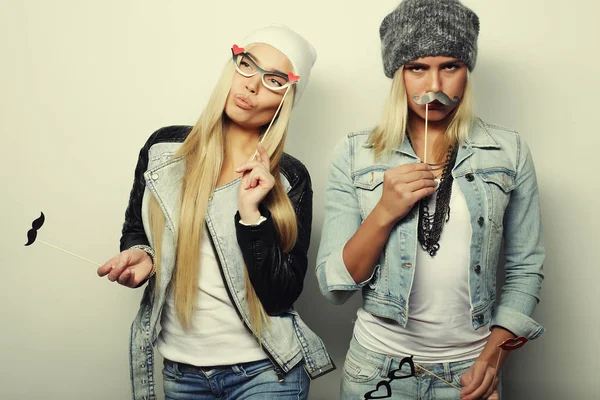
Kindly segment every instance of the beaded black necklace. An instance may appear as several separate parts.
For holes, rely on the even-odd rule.
[[[427,198],[423,198],[420,202],[418,229],[418,239],[422,249],[426,251],[433,257],[439,249],[439,241],[444,223],[448,221],[450,217],[450,206],[449,206],[452,190],[453,177],[451,171],[456,161],[457,153],[457,146],[451,146],[448,151],[438,187],[436,191],[436,202],[434,215],[430,215]],[[406,134],[407,138],[412,148],[410,136]]]

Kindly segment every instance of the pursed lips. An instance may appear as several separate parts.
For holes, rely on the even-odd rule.
[[[240,94],[236,94],[235,96],[234,94],[234,102],[241,108],[248,110],[253,109],[254,105],[248,97],[244,95]]]

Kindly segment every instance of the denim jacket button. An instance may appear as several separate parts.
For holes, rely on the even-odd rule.
[[[474,178],[473,174],[469,173],[465,175],[466,180],[470,182],[471,182],[475,179]]]
[[[484,222],[484,218],[480,216],[478,219],[478,221],[477,221],[480,226],[483,226]]]
[[[153,180],[157,180],[159,176],[157,175],[159,174],[155,173],[151,175],[151,177]]]
[[[474,268],[474,270],[476,274],[480,274],[481,270],[481,266],[480,265],[476,265]]]

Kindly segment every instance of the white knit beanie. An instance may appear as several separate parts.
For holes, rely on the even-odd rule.
[[[262,43],[270,45],[283,53],[290,61],[292,65],[294,74],[300,77],[296,83],[294,105],[298,102],[308,82],[312,66],[314,65],[317,56],[316,51],[310,43],[296,32],[285,26],[281,25],[274,25],[262,28],[253,32],[244,39],[244,46],[255,43]]]

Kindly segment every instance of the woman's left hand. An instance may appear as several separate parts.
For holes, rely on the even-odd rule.
[[[259,204],[266,196],[273,187],[275,183],[275,179],[270,171],[270,159],[265,149],[262,145],[258,144],[257,148],[258,152],[254,160],[239,166],[235,171],[242,174],[242,177],[239,189],[238,198],[238,204],[241,220],[245,223],[249,224],[256,223],[260,217],[260,213],[258,209]]]
[[[498,399],[496,388],[498,381],[495,377],[497,371],[485,361],[481,360],[477,360],[460,378],[460,382],[463,387],[461,398],[463,400],[480,400],[478,399],[489,400]]]

